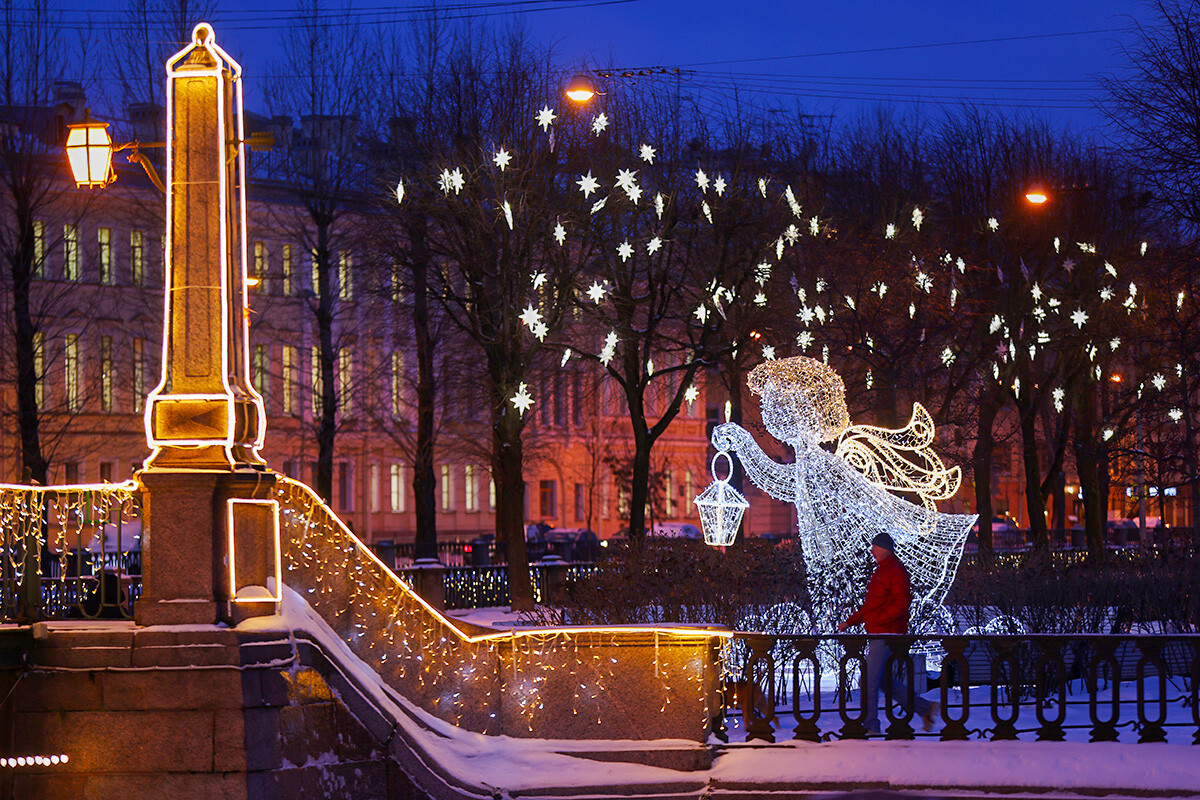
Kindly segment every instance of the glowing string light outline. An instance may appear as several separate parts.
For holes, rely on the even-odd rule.
[[[277,603],[282,602],[282,555],[279,519],[280,505],[278,500],[268,500],[237,498],[229,498],[227,502],[227,517],[229,576],[229,596],[234,603],[272,602]],[[269,506],[272,510],[274,549],[274,592],[269,598],[257,597],[249,597],[239,598],[236,574],[236,560],[234,511],[235,505]]]

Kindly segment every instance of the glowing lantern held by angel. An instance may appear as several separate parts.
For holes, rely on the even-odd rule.
[[[957,572],[963,546],[976,516],[938,513],[935,502],[953,496],[962,480],[959,468],[947,469],[930,447],[935,432],[932,420],[925,408],[915,403],[911,421],[900,430],[850,424],[843,381],[828,365],[810,358],[796,357],[760,363],[748,376],[749,389],[760,397],[763,423],[770,434],[795,450],[795,463],[779,463],[768,456],[745,429],[732,422],[714,429],[711,441],[718,451],[736,454],[750,480],[772,497],[795,505],[816,633],[832,633],[838,621],[861,603],[872,568],[870,542],[878,532],[889,532],[896,545],[896,554],[909,571],[912,586],[914,621],[938,610]],[[836,443],[832,453],[820,445],[825,442]]]

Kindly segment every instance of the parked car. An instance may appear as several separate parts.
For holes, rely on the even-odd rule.
[[[546,532],[545,537],[548,553],[557,555],[568,561],[594,561],[598,555],[600,547],[599,537],[590,529],[582,528],[556,528]]]
[[[690,523],[674,522],[660,522],[654,524],[649,531],[649,536],[674,537],[692,539],[703,539],[703,534],[699,527]]]

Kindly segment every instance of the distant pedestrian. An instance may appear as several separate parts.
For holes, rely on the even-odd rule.
[[[869,581],[862,606],[837,627],[841,632],[856,624],[863,624],[868,634],[908,634],[909,610],[912,599],[909,576],[905,567],[895,554],[895,545],[889,533],[881,532],[872,539],[872,551],[877,567]],[[878,716],[878,695],[881,688],[885,664],[891,651],[886,640],[871,639],[866,658],[866,685],[862,693],[866,727],[870,733],[880,734],[880,724]],[[930,730],[940,705],[924,698],[914,690],[914,713],[921,717],[924,731]],[[893,699],[903,704],[909,689],[890,675]]]

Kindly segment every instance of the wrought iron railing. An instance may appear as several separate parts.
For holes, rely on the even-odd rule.
[[[30,622],[48,619],[129,618],[141,588],[141,512],[138,483],[131,481],[118,484],[95,484],[40,487],[0,484],[0,622]]]
[[[905,636],[871,637],[888,640],[895,658],[888,660],[902,684],[940,704],[929,733],[915,731],[924,720],[912,713],[912,697],[892,697],[891,681],[882,681],[879,718],[885,739],[909,739],[924,735],[949,741],[965,738],[1158,742],[1171,741],[1200,744],[1200,707],[1196,688],[1200,682],[1200,634],[1183,635],[1098,635],[948,636],[918,640]],[[728,658],[738,679],[726,702],[740,710],[747,740],[775,741],[776,727],[786,717],[795,728],[778,732],[806,741],[868,737],[859,679],[870,639],[864,636],[801,637],[743,633],[735,636]],[[939,669],[935,674],[925,669],[926,653]]]
[[[502,606],[511,604],[507,564],[478,567],[449,567],[444,572],[445,608],[452,610]],[[592,563],[573,563],[551,566],[544,563],[529,565],[535,603],[552,602],[548,590],[549,569],[565,569],[565,582],[569,584],[595,572],[598,568]]]

